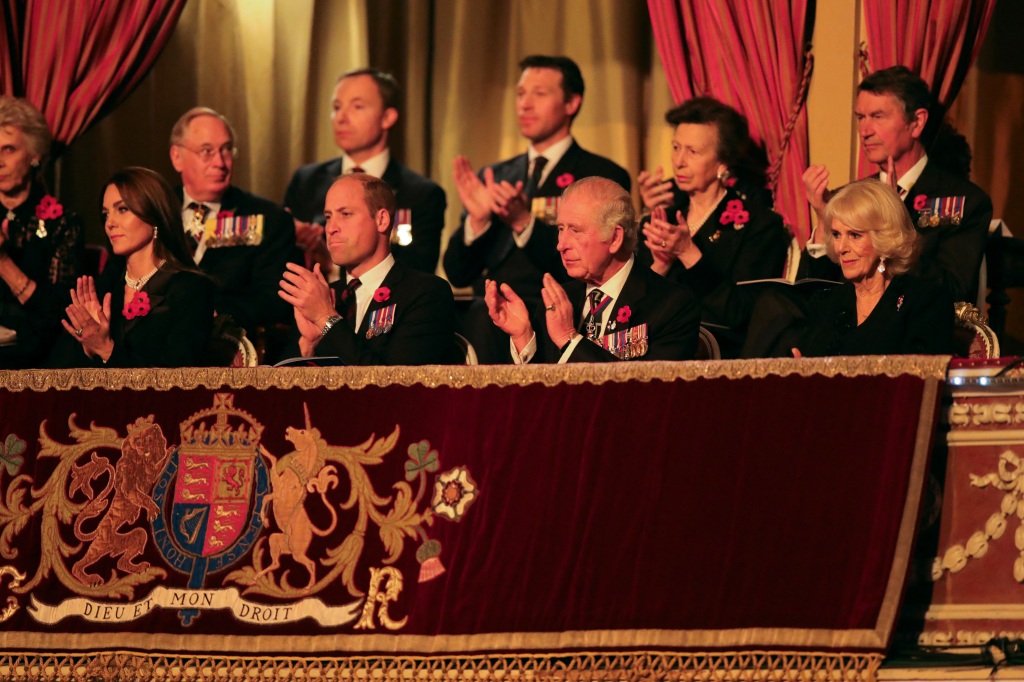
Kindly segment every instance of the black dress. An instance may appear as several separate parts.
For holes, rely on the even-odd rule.
[[[853,283],[844,283],[815,298],[812,302],[806,326],[796,346],[806,356],[905,354],[953,354],[954,305],[950,293],[939,283],[907,275],[894,277],[873,310],[861,324],[857,324],[856,299]]]
[[[13,344],[0,347],[0,368],[8,369],[41,367],[55,340],[65,333],[60,323],[70,299],[69,293],[81,271],[84,251],[83,230],[79,217],[68,211],[38,185],[34,183],[26,201],[11,211],[0,208],[0,220],[7,220],[7,239],[2,248],[24,274],[37,284],[33,295],[23,304],[18,301],[10,287],[0,283],[0,325],[14,330],[17,335]]]

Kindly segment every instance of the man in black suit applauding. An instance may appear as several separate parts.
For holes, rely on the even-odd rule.
[[[522,73],[516,89],[516,112],[521,133],[529,142],[528,152],[487,167],[477,176],[466,157],[456,157],[454,164],[454,178],[466,215],[448,243],[443,262],[448,279],[457,287],[472,286],[477,297],[483,295],[485,278],[510,285],[529,303],[539,303],[543,272],[550,273],[561,282],[567,279],[556,249],[557,235],[553,224],[562,191],[576,180],[593,176],[605,177],[630,190],[630,176],[623,168],[608,159],[582,149],[571,136],[571,126],[582,105],[585,86],[580,69],[572,59],[562,56],[529,56],[520,63]],[[476,346],[482,361],[494,361],[490,325],[484,306],[479,302],[465,314],[465,332]]]
[[[398,83],[390,74],[374,69],[362,69],[342,74],[334,91],[331,105],[334,140],[344,155],[329,161],[302,166],[294,174],[286,191],[284,205],[295,216],[298,245],[326,270],[330,265],[330,256],[325,245],[322,211],[328,189],[339,176],[358,170],[382,179],[393,189],[397,200],[396,226],[393,232],[393,254],[397,261],[420,271],[434,273],[437,266],[447,203],[444,190],[434,182],[402,165],[392,157],[388,145],[389,131],[398,122],[400,92]]]
[[[344,270],[344,278],[330,286],[317,263],[312,270],[290,263],[280,284],[280,297],[294,308],[294,317],[300,334],[299,350],[301,357],[334,356],[349,365],[408,365],[441,364],[452,359],[455,344],[453,296],[449,284],[438,277],[414,270],[396,261],[391,252],[391,235],[396,207],[395,195],[383,180],[360,172],[337,179],[328,191],[324,213],[327,219],[326,242],[333,262]]]
[[[218,315],[229,315],[252,336],[260,326],[266,327],[289,320],[289,308],[276,296],[277,284],[292,252],[295,237],[292,219],[276,204],[231,185],[233,165],[236,154],[234,130],[226,118],[212,109],[198,106],[185,113],[173,127],[170,140],[170,158],[175,169],[181,176],[182,217],[188,242],[197,266],[220,286],[213,305]]]
[[[557,249],[566,271],[574,279],[563,288],[550,274],[545,274],[542,295],[546,338],[539,342],[524,302],[508,284],[486,282],[486,301],[492,321],[511,338],[511,354],[517,365],[535,360],[547,362],[587,362],[623,360],[682,360],[692,358],[696,350],[699,325],[699,303],[690,290],[634,263],[633,251],[637,238],[637,221],[630,194],[610,180],[593,177],[578,181],[566,189],[558,210]]]

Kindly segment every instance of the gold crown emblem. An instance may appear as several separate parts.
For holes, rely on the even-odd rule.
[[[226,454],[251,453],[257,448],[264,428],[251,413],[234,407],[234,395],[229,393],[219,393],[214,396],[212,407],[195,413],[180,426],[181,439],[180,450],[184,453],[199,453],[212,454],[212,450]]]

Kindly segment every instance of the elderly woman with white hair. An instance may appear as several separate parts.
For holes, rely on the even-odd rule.
[[[81,221],[47,191],[40,176],[51,146],[51,135],[44,116],[26,99],[2,96],[0,100],[0,368],[41,367],[52,343],[60,334],[60,322],[69,291],[79,274],[84,248]]]
[[[839,264],[846,282],[814,300],[800,339],[791,352],[796,356],[907,354],[951,354],[954,313],[953,300],[940,284],[908,274],[915,262],[917,234],[901,201],[892,189],[875,179],[866,179],[846,185],[831,198],[824,212],[826,246],[830,257]]]

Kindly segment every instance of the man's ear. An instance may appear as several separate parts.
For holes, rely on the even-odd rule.
[[[565,110],[568,116],[574,116],[579,111],[582,101],[582,96],[578,94],[574,94],[569,97],[565,104]]]
[[[387,232],[391,223],[391,219],[387,210],[382,208],[377,211],[376,220],[377,231],[382,234]]]
[[[910,123],[912,136],[916,139],[919,139],[924,130],[928,119],[928,110],[924,108],[920,108],[913,113],[913,117]]]
[[[621,225],[616,225],[613,231],[612,237],[609,243],[609,250],[614,255],[618,253],[621,249],[624,241],[624,231]]]
[[[399,116],[398,110],[394,108],[386,108],[382,116],[381,125],[382,129],[389,130],[397,123]]]
[[[181,173],[183,163],[181,149],[176,145],[172,145],[170,148],[170,160],[176,172]]]

